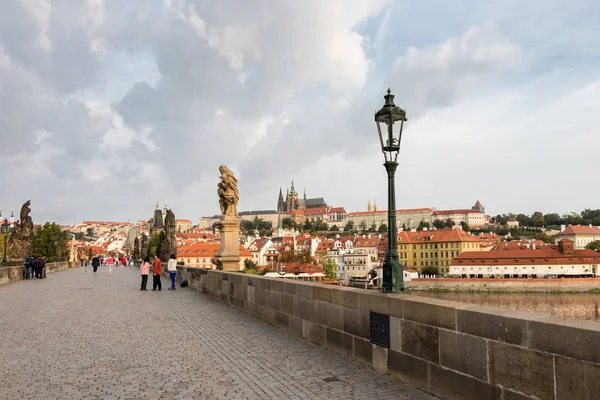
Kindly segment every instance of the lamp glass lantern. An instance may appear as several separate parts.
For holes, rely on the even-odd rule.
[[[1,226],[1,231],[5,236],[9,231],[10,227],[9,224],[8,219],[5,218]]]
[[[388,88],[387,93],[384,97],[385,103],[381,109],[375,113],[375,120],[377,127],[381,146],[386,162],[397,162],[398,153],[399,153],[403,127],[404,122],[407,121],[405,110],[399,107],[394,104],[394,95],[391,94],[391,90]]]

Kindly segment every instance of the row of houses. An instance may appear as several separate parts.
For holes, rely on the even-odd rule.
[[[282,219],[288,218],[297,224],[303,224],[307,221],[314,222],[320,221],[326,223],[329,228],[336,226],[342,230],[350,221],[355,228],[363,227],[379,229],[383,225],[388,225],[388,210],[378,210],[369,203],[367,211],[348,212],[342,207],[333,207],[327,206],[283,211],[267,210],[240,212],[239,216],[241,220],[253,221],[258,218],[271,223],[273,227],[279,227]],[[396,209],[396,223],[399,228],[411,229],[416,228],[423,224],[433,226],[434,220],[451,221],[457,226],[465,223],[470,227],[483,227],[489,223],[489,219],[485,214],[485,209],[478,200],[470,209],[438,210],[434,208]],[[220,220],[220,216],[216,216],[200,218],[199,228],[208,229]]]

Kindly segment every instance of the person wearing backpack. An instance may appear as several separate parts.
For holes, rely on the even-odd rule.
[[[92,258],[92,263],[93,271],[94,275],[97,275],[97,271],[100,265],[100,260],[97,255]]]
[[[34,265],[34,259],[30,256],[29,256],[25,259],[24,264],[24,279],[33,279]]]

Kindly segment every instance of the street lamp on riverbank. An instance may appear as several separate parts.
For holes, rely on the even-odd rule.
[[[7,236],[10,229],[9,223],[7,219],[5,218],[1,226],[0,227],[3,237],[4,244],[3,251],[2,265],[3,267],[7,265]]]
[[[403,123],[407,120],[405,111],[394,104],[394,97],[388,87],[387,93],[384,97],[385,103],[381,109],[375,113],[375,121],[377,126],[381,147],[385,160],[384,165],[386,169],[388,177],[388,244],[383,265],[383,280],[381,291],[385,293],[390,293],[399,292],[404,290],[402,267],[399,262],[397,246],[396,209],[395,200],[395,172],[398,165],[397,161],[402,133]]]

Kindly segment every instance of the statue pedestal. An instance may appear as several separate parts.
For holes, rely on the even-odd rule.
[[[240,222],[239,217],[225,216],[220,220],[220,248],[216,253],[215,257],[221,265],[223,270],[232,270],[239,271],[240,269],[239,234],[239,230]]]

